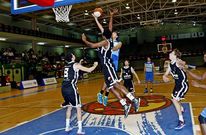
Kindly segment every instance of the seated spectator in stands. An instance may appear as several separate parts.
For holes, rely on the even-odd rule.
[[[3,51],[3,55],[5,59],[5,63],[9,64],[11,61],[11,60],[14,56],[14,55],[10,48],[6,48],[4,52]]]

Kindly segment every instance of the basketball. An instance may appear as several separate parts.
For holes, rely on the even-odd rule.
[[[95,8],[94,11],[94,13],[93,13],[95,17],[100,17],[103,12],[102,8]]]

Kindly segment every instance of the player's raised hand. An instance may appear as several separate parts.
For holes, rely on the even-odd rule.
[[[93,14],[92,12],[92,17],[93,15],[94,19],[99,19]]]
[[[163,81],[165,82],[169,82],[169,78],[167,76],[163,75]]]
[[[97,66],[98,64],[98,62],[94,62],[94,64],[92,65]]]
[[[110,10],[110,15],[114,15],[114,14],[118,13],[118,9],[116,8],[112,10]]]

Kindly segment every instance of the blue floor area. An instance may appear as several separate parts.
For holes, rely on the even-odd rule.
[[[146,113],[131,115],[126,119],[121,115],[103,115],[91,114],[83,111],[83,124],[86,135],[142,135],[140,134],[149,135],[163,135],[161,134],[170,135],[193,135],[193,131],[192,118],[190,110],[190,106],[189,103],[184,103],[183,105],[185,109],[184,117],[186,125],[183,129],[178,131],[174,130],[174,127],[177,125],[178,119],[174,106],[170,106],[162,110]],[[76,135],[77,129],[77,124],[76,113],[75,115],[76,110],[72,110],[71,124],[73,128],[70,132],[64,132],[65,120],[65,115],[66,109],[62,109],[55,112],[39,118],[1,133],[1,135]]]

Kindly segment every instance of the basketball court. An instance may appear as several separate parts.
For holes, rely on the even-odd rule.
[[[141,1],[141,2],[125,0],[96,0],[54,0],[56,1],[45,0],[41,2],[33,0],[11,0],[10,5],[10,10],[6,12],[12,14],[14,21],[18,21],[18,16],[31,17],[31,27],[38,34],[32,33],[24,34],[28,31],[24,29],[25,33],[19,33],[23,35],[22,40],[32,40],[32,45],[33,50],[37,48],[35,44],[45,38],[47,42],[45,44],[53,43],[58,45],[63,44],[63,48],[64,54],[70,46],[81,47],[81,56],[85,56],[86,48],[82,45],[81,34],[73,35],[66,40],[58,34],[68,34],[71,29],[74,33],[83,32],[78,29],[84,29],[84,32],[92,37],[93,32],[99,33],[93,21],[92,14],[101,20],[104,25],[108,25],[108,22],[104,23],[105,20],[109,18],[109,9],[120,7],[120,11],[113,23],[116,28],[125,32],[124,35],[128,35],[131,42],[133,40],[147,44],[146,40],[143,39],[145,33],[137,33],[129,34],[137,27],[155,29],[161,27],[165,20],[174,24],[178,22],[184,23],[190,19],[197,10],[191,12],[191,16],[187,16],[183,13],[190,10],[196,6],[200,6],[201,13],[205,11],[206,2],[199,2],[193,1],[187,5],[187,1],[170,2],[151,0],[150,7],[146,6],[145,11],[139,11],[135,4],[143,8],[150,1]],[[124,118],[124,111],[118,100],[111,94],[109,96],[108,105],[104,106],[97,102],[97,95],[104,81],[103,75],[97,71],[94,73],[84,76],[86,78],[78,82],[78,89],[81,96],[82,106],[82,125],[86,135],[180,135],[202,135],[198,120],[198,116],[206,105],[206,91],[192,86],[191,81],[194,79],[188,75],[190,87],[183,104],[184,110],[183,116],[186,124],[184,128],[180,130],[173,129],[177,124],[178,120],[178,116],[171,99],[171,94],[175,83],[170,76],[170,81],[166,83],[161,79],[164,72],[160,71],[160,67],[165,71],[167,67],[164,65],[155,67],[155,72],[153,88],[153,93],[144,93],[145,85],[145,78],[142,64],[144,60],[141,55],[150,50],[149,44],[145,46],[138,57],[131,58],[134,62],[135,68],[142,83],[135,85],[135,96],[141,98],[140,109],[136,113],[132,107],[127,118]],[[59,70],[61,74],[57,77],[51,77],[40,85],[38,80],[32,81],[21,78],[18,84],[20,89],[13,88],[9,91],[0,93],[0,134],[5,135],[76,135],[78,127],[76,110],[73,108],[70,120],[72,130],[69,133],[65,131],[66,108],[59,107],[64,101],[61,94],[62,80],[63,73]],[[168,54],[174,47],[178,47],[174,42],[179,38],[185,39],[204,38],[201,33],[195,35],[194,33],[190,37],[187,35],[169,35],[162,33],[155,39],[151,39],[153,33],[148,36],[148,40],[155,40],[155,50],[162,56],[152,56],[156,64],[162,58],[166,58]],[[191,71],[198,74],[203,74],[206,70],[202,66],[203,62],[200,60],[202,53],[196,57],[185,57],[185,61],[189,61]],[[52,27],[60,27],[62,31],[57,34],[60,37],[55,37],[55,34],[46,36],[37,29],[37,24],[42,22]],[[30,70],[24,71],[22,67],[11,66],[11,70],[2,68],[2,77],[4,72],[12,72],[9,77],[15,79],[14,69],[19,68],[18,72],[23,76],[23,72],[30,72]],[[168,12],[168,15],[164,16],[164,20],[157,16],[162,12]],[[42,18],[42,14],[49,14],[50,17],[47,22]],[[16,32],[14,35],[7,34],[9,38],[20,39]],[[142,14],[146,14],[149,12],[145,20],[141,20]],[[28,81],[32,86],[25,86],[24,82]],[[174,10],[175,17],[171,17],[170,14]],[[198,19],[203,22],[203,26],[205,17]],[[142,35],[142,39],[137,39],[138,35]],[[92,39],[98,41],[100,37],[96,37]],[[124,16],[127,15],[131,16],[131,20]],[[158,3],[161,8],[153,6]],[[72,28],[74,23],[78,28]],[[99,6],[99,10],[93,10]],[[94,30],[90,34],[90,28]],[[129,41],[125,37],[125,43]],[[134,45],[127,47],[131,49]],[[124,47],[123,53],[127,51]],[[177,22],[172,21],[178,18]],[[153,14],[155,14],[156,18],[153,18]],[[32,39],[32,35],[37,38]],[[73,40],[75,36],[79,38]],[[189,56],[194,54],[188,53]],[[10,2],[5,0],[7,4]],[[158,14],[152,12],[160,12]],[[51,31],[48,27],[47,31]],[[0,87],[2,91],[4,87]],[[1,35],[5,34],[2,31]],[[136,39],[133,39],[135,34]]]

